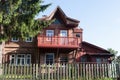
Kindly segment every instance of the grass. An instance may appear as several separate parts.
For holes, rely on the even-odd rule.
[[[17,78],[18,79],[31,79],[32,77],[32,75],[1,75],[0,78],[13,79]]]
[[[32,75],[1,75],[0,78],[0,80],[3,79],[11,79],[9,80],[14,79],[19,79],[17,80],[21,79],[19,80],[32,79],[39,80],[39,77],[36,77]],[[90,78],[84,77],[74,78],[72,77],[67,79],[63,78],[58,79],[61,80],[118,80],[116,79],[110,78],[104,77],[106,78]],[[43,80],[51,80],[51,79],[40,79]],[[57,79],[53,79],[52,80],[56,80]]]

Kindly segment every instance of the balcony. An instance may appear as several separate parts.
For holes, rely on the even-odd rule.
[[[37,37],[38,41],[38,47],[42,47],[53,48],[78,48],[79,46],[78,42],[78,38],[72,37],[51,37],[43,36],[39,36]]]

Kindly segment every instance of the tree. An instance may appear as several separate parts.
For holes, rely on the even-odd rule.
[[[112,54],[117,55],[118,51],[113,50],[115,49],[110,48],[106,49]]]
[[[0,0],[0,42],[4,40],[7,40],[12,37],[19,37],[24,39],[29,36],[33,36],[37,35],[40,30],[44,27],[49,25],[50,23],[50,21],[45,21],[35,20],[35,16],[39,13],[45,11],[43,10],[47,10],[45,9],[50,6],[50,4],[42,5],[43,1],[41,0]]]
[[[115,55],[111,58],[113,58],[113,62],[116,62],[118,57],[116,56],[118,52],[118,51],[113,50],[115,49],[110,48],[106,49],[112,54],[113,54]]]
[[[119,64],[120,62],[120,54],[119,56],[117,56],[116,60]]]

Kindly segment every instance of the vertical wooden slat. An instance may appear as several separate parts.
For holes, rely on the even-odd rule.
[[[80,65],[80,77],[83,77],[83,66],[81,62]]]
[[[85,72],[86,74],[85,63],[81,63],[84,65],[82,66],[83,72],[83,78],[85,78],[86,77]]]
[[[53,80],[53,76],[54,70],[54,64],[52,64],[51,69],[50,75],[51,73],[50,77],[51,75],[51,80]]]
[[[42,63],[41,68],[41,79],[44,79],[44,71],[43,73],[44,67]]]
[[[116,75],[117,70],[116,72],[116,64],[114,64],[114,72],[113,70],[114,74],[114,78],[118,77]]]
[[[69,68],[68,63],[66,63],[66,71],[65,69],[66,75],[66,80],[67,80],[69,79],[68,74],[69,76],[68,70],[68,66]]]
[[[16,76],[14,72],[13,65],[11,65],[11,71],[10,69],[11,73],[11,76],[14,76],[15,79],[15,75]]]
[[[97,78],[97,66],[98,65],[94,64],[94,78]]]
[[[71,79],[71,68],[69,67],[71,67],[69,63],[68,65],[68,76],[69,80]]]
[[[89,74],[87,75],[89,75],[89,79],[93,78],[92,77],[91,65],[93,64],[88,64],[89,69],[88,67],[89,70]]]
[[[63,63],[63,79],[66,79],[65,73],[65,69],[66,69],[65,63]]]
[[[109,64],[109,78],[113,77],[112,76],[112,64]]]
[[[94,71],[93,66],[93,62],[91,65],[91,76],[93,80],[94,78],[94,72],[93,69]]]
[[[100,68],[101,66],[100,75],[102,79],[104,76],[104,64],[101,64]]]
[[[33,65],[32,69],[33,68],[32,72],[33,80],[35,79],[35,64],[33,64]]]
[[[38,77],[38,64],[36,64],[36,71],[35,69],[36,73],[36,80]]]

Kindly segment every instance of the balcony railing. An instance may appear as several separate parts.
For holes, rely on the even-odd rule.
[[[38,38],[38,47],[51,47],[64,48],[78,48],[79,46],[78,42],[78,38],[72,37],[57,37],[53,36],[55,37],[42,36],[38,36],[37,40]]]

